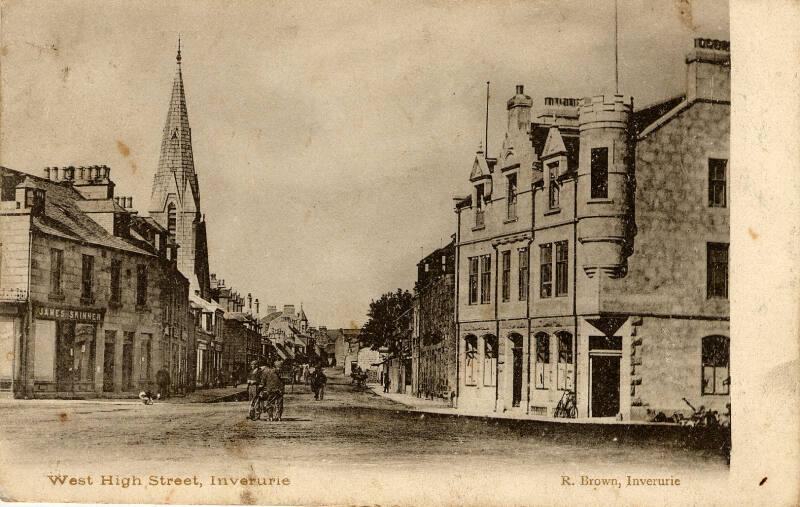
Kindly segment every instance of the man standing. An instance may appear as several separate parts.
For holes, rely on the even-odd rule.
[[[255,397],[260,376],[263,367],[259,367],[258,361],[254,360],[250,364],[250,371],[247,378],[248,401],[252,402],[253,398]]]
[[[156,380],[159,390],[158,395],[159,399],[165,399],[169,397],[169,393],[170,377],[169,373],[163,365],[156,374]]]
[[[315,400],[323,400],[324,394],[325,386],[327,382],[327,378],[323,371],[321,366],[318,366],[312,374],[311,377],[311,386],[315,396]]]
[[[390,380],[390,376],[387,371],[384,375],[384,380],[383,378],[384,384],[384,388],[383,392],[388,394],[391,382]]]

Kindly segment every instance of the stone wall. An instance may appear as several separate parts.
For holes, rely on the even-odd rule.
[[[729,243],[729,208],[713,208],[708,206],[708,158],[729,158],[729,105],[700,102],[693,105],[639,142],[637,148],[635,217],[637,229],[633,253],[628,259],[628,272],[624,278],[603,281],[602,288],[602,311],[729,317],[728,299],[708,299],[706,292],[706,242]]]

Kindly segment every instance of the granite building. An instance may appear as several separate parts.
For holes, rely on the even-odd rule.
[[[687,411],[683,399],[721,412],[730,399],[728,270],[729,214],[730,49],[726,41],[697,39],[686,59],[688,83],[684,94],[638,109],[629,96],[605,95],[583,98],[548,98],[532,120],[533,101],[520,85],[507,104],[508,124],[505,139],[496,159],[478,150],[470,173],[471,195],[457,201],[456,279],[458,355],[458,408],[498,412],[510,411],[545,416],[612,417],[625,420],[646,418],[657,412]]]
[[[0,374],[2,388],[18,397],[69,397],[116,396],[154,387],[155,374],[161,367],[174,370],[176,382],[182,382],[192,337],[186,331],[189,321],[187,305],[188,281],[176,268],[176,246],[168,241],[167,233],[150,219],[139,217],[132,208],[132,198],[116,197],[108,166],[76,167],[47,167],[44,178],[1,167],[2,195],[0,201],[0,344],[7,359]]]

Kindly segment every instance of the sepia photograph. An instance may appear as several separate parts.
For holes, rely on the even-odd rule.
[[[732,241],[732,209],[746,210],[734,186],[751,167],[732,156],[732,97],[738,59],[728,0],[463,2],[278,1],[126,2],[1,0],[0,7],[0,496],[5,502],[315,505],[627,505],[730,504],[737,449],[732,435],[739,396],[759,396],[745,379],[754,365],[748,358],[731,323],[737,242]],[[797,393],[797,357],[774,375],[780,392]],[[768,492],[769,474],[754,470],[745,487]],[[743,226],[754,242],[765,231]],[[796,36],[789,54],[798,62]]]

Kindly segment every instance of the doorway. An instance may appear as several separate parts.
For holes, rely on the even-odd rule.
[[[523,352],[522,336],[518,335],[511,335],[510,339],[512,343],[512,407],[520,407],[522,397],[523,365],[522,350]]]
[[[103,392],[114,392],[115,361],[115,350],[116,332],[106,330],[105,334],[103,362]]]
[[[125,331],[122,354],[122,391],[128,391],[132,389],[133,371],[133,333]]]
[[[621,357],[617,355],[590,355],[591,395],[591,417],[614,417],[620,412],[620,369]]]
[[[71,322],[58,322],[56,326],[57,339],[56,350],[56,375],[57,391],[62,392],[70,392],[74,390],[75,345],[75,325]]]

